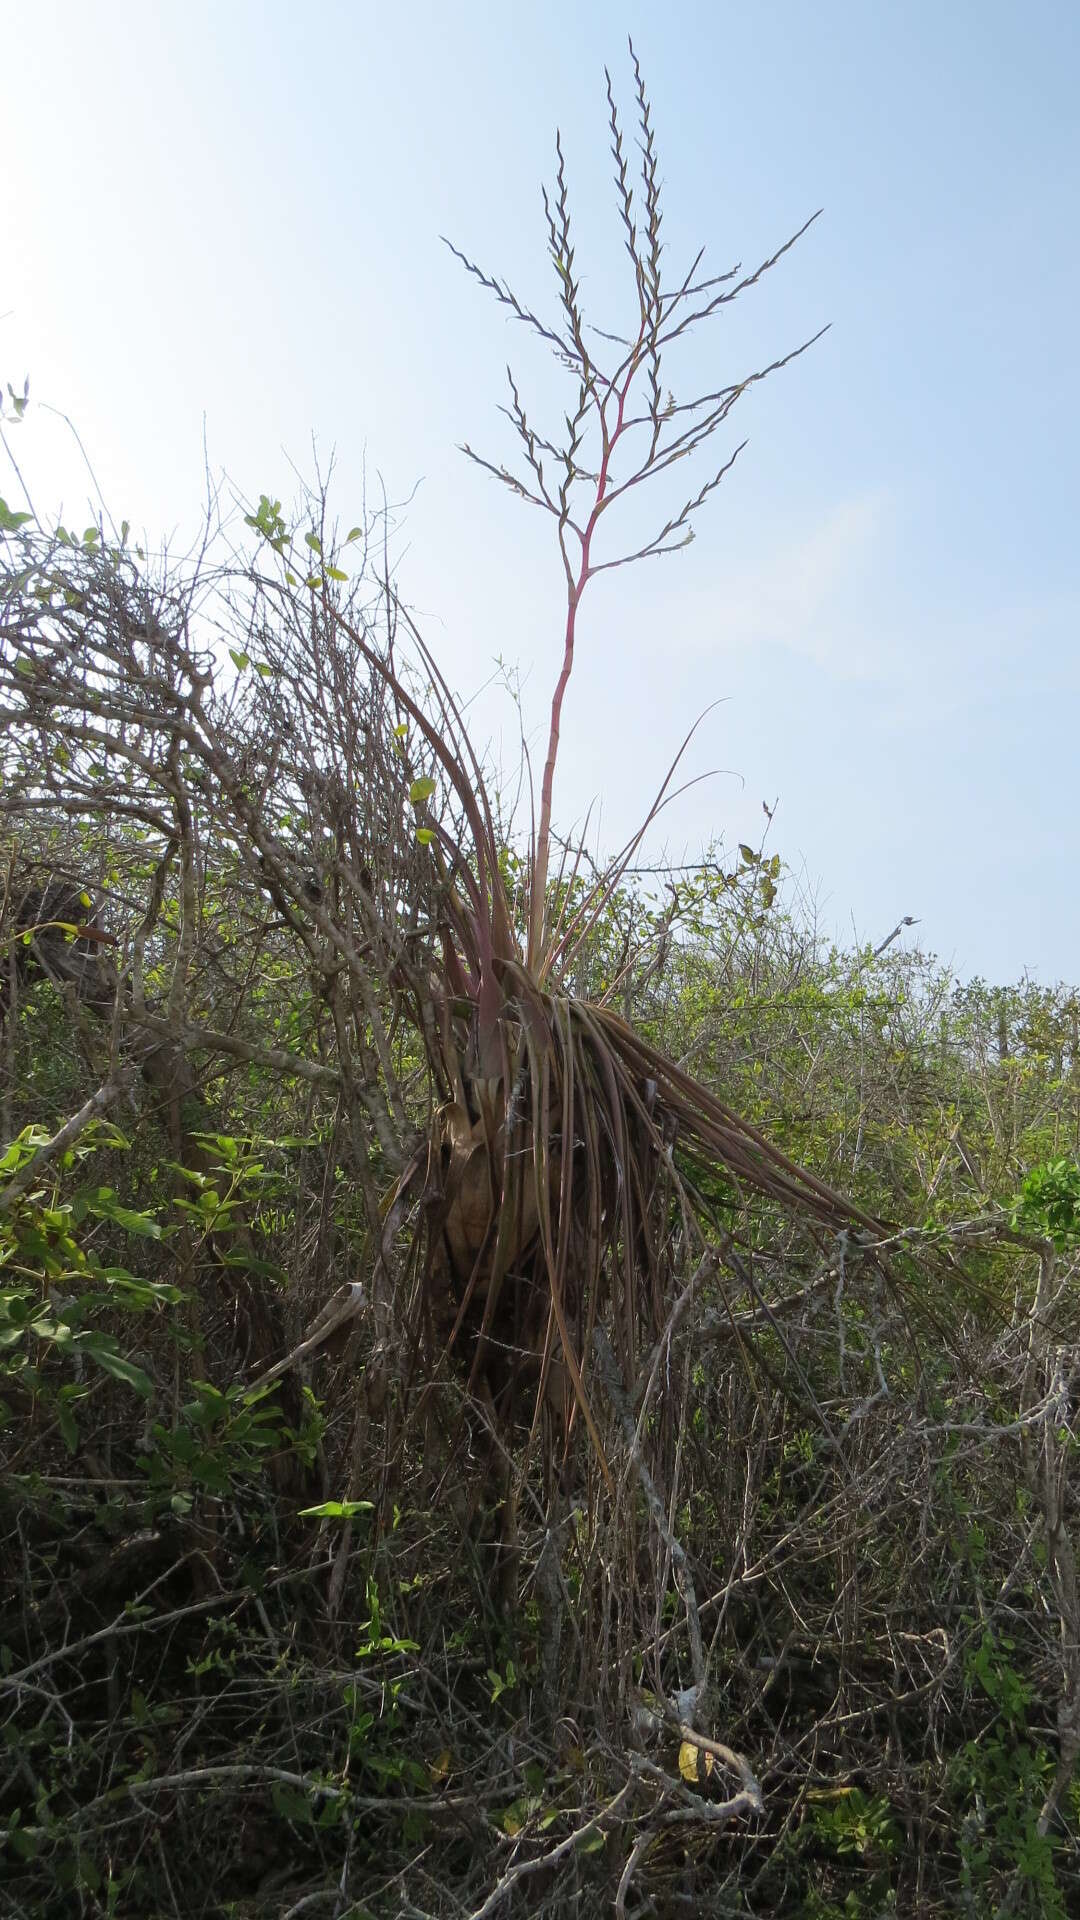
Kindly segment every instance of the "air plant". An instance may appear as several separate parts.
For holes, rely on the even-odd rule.
[[[610,76],[606,76],[618,209],[633,277],[634,319],[628,337],[588,327],[581,302],[561,137],[553,191],[544,194],[548,247],[558,286],[558,314],[546,321],[454,246],[466,270],[554,355],[575,388],[561,441],[545,438],[533,425],[511,371],[509,413],[522,455],[517,473],[464,447],[468,457],[552,519],[566,576],[565,630],[522,893],[507,881],[491,802],[458,705],[429,651],[401,607],[434,692],[434,707],[423,705],[392,663],[357,629],[353,636],[443,778],[452,809],[433,804],[430,778],[411,790],[437,879],[439,965],[412,981],[413,1014],[440,1097],[427,1137],[397,1181],[388,1212],[395,1227],[415,1207],[419,1329],[431,1354],[464,1360],[470,1387],[504,1426],[528,1421],[535,1436],[544,1404],[561,1403],[564,1433],[579,1410],[605,1479],[609,1472],[587,1380],[595,1330],[606,1325],[625,1381],[632,1384],[643,1347],[657,1337],[670,1304],[672,1274],[716,1240],[717,1222],[695,1179],[695,1168],[721,1172],[733,1198],[755,1193],[825,1229],[877,1232],[875,1221],[788,1158],[646,1040],[607,1003],[581,999],[568,987],[576,956],[619,885],[670,787],[678,757],[638,833],[597,879],[579,882],[579,857],[552,876],[554,787],[563,715],[586,590],[599,573],[680,549],[741,450],[729,452],[644,544],[624,552],[607,540],[617,503],[707,446],[749,388],[805,353],[812,339],[756,372],[688,400],[665,385],[668,350],[760,281],[807,230],[809,220],[755,270],[708,274],[700,250],[683,275],[669,282],[661,239],[661,194],[651,106],[631,45],[641,157],[640,185],[633,181]]]

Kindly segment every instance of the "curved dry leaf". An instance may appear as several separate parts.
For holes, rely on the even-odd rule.
[[[681,1777],[688,1783],[699,1785],[704,1784],[711,1776],[716,1764],[714,1755],[688,1740],[683,1740],[679,1748],[678,1764]]]

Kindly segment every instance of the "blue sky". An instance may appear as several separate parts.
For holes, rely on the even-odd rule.
[[[244,4],[70,7],[38,0],[9,27],[0,146],[5,187],[0,279],[0,373],[75,418],[115,515],[181,539],[201,501],[204,427],[211,464],[247,493],[293,491],[292,467],[337,450],[337,498],[346,517],[378,475],[397,500],[417,489],[404,522],[400,584],[455,685],[471,694],[497,654],[521,667],[531,739],[538,748],[561,647],[560,577],[547,526],[469,468],[454,448],[464,438],[498,458],[512,451],[497,410],[508,356],[526,393],[550,394],[550,371],[438,244],[443,232],[538,302],[552,296],[539,197],[559,124],[567,151],[587,312],[614,331],[628,310],[606,145],[603,64],[631,108],[625,33],[632,30],[653,100],[673,267],[706,243],[714,270],[761,259],[820,205],[824,215],[789,258],[687,354],[680,391],[726,384],[831,322],[812,353],[741,402],[730,438],[751,441],[684,555],[600,580],[590,591],[565,721],[557,813],[567,827],[597,798],[608,844],[632,828],[687,724],[714,699],[690,767],[734,770],[679,803],[664,828],[673,858],[714,837],[757,838],[763,799],[781,801],[771,840],[815,898],[823,925],[878,940],[910,912],[920,941],[967,974],[1080,978],[1080,821],[1075,733],[1080,679],[1080,357],[1077,353],[1080,11],[1071,4],[929,3],[631,7]],[[87,485],[63,429],[39,410],[17,432],[38,508],[79,517]],[[489,694],[473,710],[512,766],[517,725]]]

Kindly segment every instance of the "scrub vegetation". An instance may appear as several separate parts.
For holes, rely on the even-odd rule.
[[[1068,1916],[1080,1898],[1080,1629],[1075,1402],[1080,1366],[1080,995],[1064,988],[963,983],[893,934],[876,949],[842,951],[822,939],[770,836],[675,867],[647,860],[681,754],[630,843],[605,862],[556,827],[561,718],[604,573],[684,546],[734,463],[728,420],[748,391],[811,345],[692,398],[680,390],[680,347],[768,278],[798,234],[749,271],[667,261],[652,110],[632,49],[629,132],[608,79],[609,128],[629,299],[618,328],[585,317],[562,144],[543,212],[556,298],[546,318],[463,253],[465,269],[559,365],[568,403],[553,436],[507,377],[516,465],[465,452],[546,519],[565,565],[554,686],[542,756],[510,780],[471,741],[459,702],[390,576],[386,510],[339,521],[329,486],[237,504],[215,492],[198,549],[178,559],[146,549],[105,510],[82,530],[0,502],[0,1815],[0,1915],[486,1920],[487,1915]],[[3,442],[21,461],[29,397],[7,390]]]

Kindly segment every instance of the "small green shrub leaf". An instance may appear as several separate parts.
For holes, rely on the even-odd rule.
[[[348,1519],[360,1514],[373,1510],[373,1502],[365,1500],[336,1501],[332,1500],[301,1510],[299,1517],[311,1517]]]

